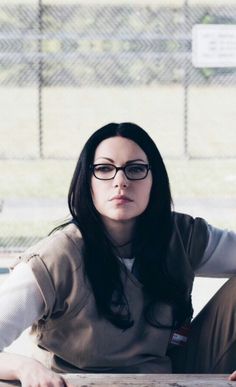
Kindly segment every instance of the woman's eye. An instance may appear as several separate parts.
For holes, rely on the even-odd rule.
[[[101,166],[97,166],[95,169],[96,172],[99,172],[104,173],[109,172],[113,170],[113,166],[105,165]]]
[[[137,173],[144,172],[145,170],[145,166],[139,165],[133,165],[135,166],[130,166],[128,169],[129,172],[132,173]]]

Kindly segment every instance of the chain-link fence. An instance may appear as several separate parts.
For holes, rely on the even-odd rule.
[[[0,251],[20,251],[41,237],[43,230],[49,230],[49,219],[53,212],[58,219],[65,207],[64,192],[61,187],[68,186],[69,167],[65,162],[75,161],[81,147],[88,135],[100,126],[111,121],[134,121],[149,131],[166,159],[207,159],[212,160],[236,158],[235,106],[236,94],[236,66],[192,66],[192,32],[195,25],[236,26],[236,1],[199,4],[195,1],[152,1],[137,5],[124,1],[120,4],[98,2],[94,5],[83,2],[62,2],[43,0],[30,0],[20,3],[16,0],[0,3],[0,108],[1,124],[0,159],[2,174],[8,180],[0,187],[0,214],[2,222],[0,229]],[[26,179],[20,179],[24,172],[36,189],[33,194]],[[235,50],[235,39],[230,37],[231,50]],[[17,165],[8,163],[18,160],[29,163]],[[8,198],[9,191],[7,185],[12,186],[12,195]],[[20,184],[14,186],[17,175]],[[61,180],[54,182],[58,174]]]
[[[194,68],[191,59],[191,51],[192,27],[197,24],[217,24],[236,25],[236,5],[189,5],[187,1],[182,5],[166,6],[164,2],[150,5],[119,5],[103,4],[99,5],[69,4],[60,4],[38,1],[31,4],[12,4],[0,6],[0,78],[2,106],[8,117],[3,114],[2,127],[4,140],[0,145],[0,158],[72,158],[78,155],[73,149],[74,140],[79,141],[86,127],[86,117],[91,103],[91,114],[104,107],[99,99],[97,108],[89,100],[87,106],[78,102],[76,108],[72,99],[76,97],[72,90],[79,90],[77,97],[79,102],[83,97],[83,90],[107,89],[112,99],[112,90],[121,88],[126,89],[153,90],[152,98],[157,97],[156,105],[158,115],[158,98],[162,99],[162,92],[175,92],[177,98],[181,98],[182,104],[173,111],[170,107],[170,113],[176,116],[168,127],[163,127],[168,114],[167,110],[156,118],[156,126],[160,128],[159,136],[165,152],[168,156],[209,157],[236,157],[231,138],[225,141],[225,129],[222,124],[224,115],[235,116],[234,106],[221,106],[217,126],[211,116],[216,114],[215,101],[227,93],[226,89],[236,84],[236,68]],[[208,130],[210,134],[213,129],[216,146],[199,151],[197,144]],[[197,106],[201,105],[200,95],[205,97],[201,118],[195,126],[193,117],[197,114]],[[67,121],[69,113],[73,115],[73,122],[70,126],[72,134],[71,141],[64,141],[68,134]],[[169,135],[178,146],[177,151],[171,150]],[[234,131],[232,118],[228,128],[229,134]],[[163,103],[172,103],[167,94]],[[9,117],[9,107],[15,117]],[[17,102],[12,106],[12,95]],[[19,148],[20,138],[24,140]],[[93,127],[97,127],[95,117]],[[201,90],[208,90],[205,94]]]

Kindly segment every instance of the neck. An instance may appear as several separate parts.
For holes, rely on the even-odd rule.
[[[114,247],[114,250],[116,254],[120,256],[129,257],[131,254],[132,241],[134,232],[135,223],[133,222],[119,222],[115,221],[117,222],[105,222],[105,226],[108,232],[111,241]]]

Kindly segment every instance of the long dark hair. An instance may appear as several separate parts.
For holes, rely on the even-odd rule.
[[[93,203],[91,192],[91,172],[89,167],[93,162],[96,148],[105,139],[116,136],[121,136],[131,140],[138,144],[145,153],[151,166],[153,180],[149,203],[145,211],[138,217],[132,252],[136,258],[136,265],[138,269],[139,278],[150,300],[149,304],[145,311],[146,319],[154,326],[163,326],[159,322],[152,319],[152,307],[156,301],[163,301],[182,308],[176,308],[176,310],[184,310],[181,296],[183,291],[168,273],[166,262],[166,256],[172,230],[171,206],[172,202],[168,176],[161,156],[154,142],[144,130],[136,124],[127,122],[123,123],[111,123],[97,130],[87,141],[83,148],[77,163],[71,183],[68,196],[68,203],[73,222],[79,227],[84,241],[84,266],[85,274],[89,280],[95,297],[98,312],[116,326],[124,329],[130,327],[133,323],[127,300],[124,293],[121,278],[119,261],[114,252],[113,247],[106,230]],[[181,322],[185,317],[186,313],[178,314],[177,322]]]

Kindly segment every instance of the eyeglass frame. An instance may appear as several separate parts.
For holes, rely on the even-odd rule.
[[[121,167],[117,167],[116,165],[108,163],[100,163],[96,164],[90,165],[90,168],[94,177],[99,180],[103,180],[105,181],[109,180],[113,180],[117,174],[118,171],[121,170],[123,171],[127,179],[133,181],[144,180],[147,176],[150,169],[151,171],[151,167],[149,164],[137,163],[131,163]],[[144,177],[137,179],[130,179],[127,175],[125,170],[128,166],[129,167],[134,165],[140,165],[145,166],[146,170],[146,174]],[[113,177],[104,179],[98,178],[95,174],[95,170],[94,172],[95,167],[99,166],[100,165],[106,165],[113,166],[115,169],[115,173]]]

